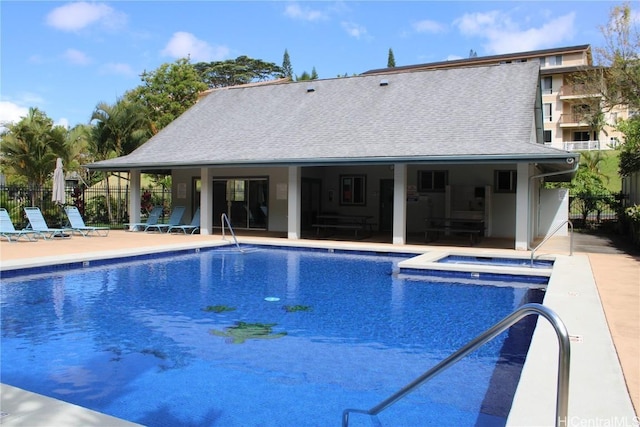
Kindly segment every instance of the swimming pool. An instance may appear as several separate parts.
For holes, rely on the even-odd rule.
[[[150,426],[339,425],[342,410],[348,407],[370,407],[393,393],[522,304],[541,301],[541,291],[525,287],[485,286],[448,281],[443,283],[408,280],[397,274],[400,256],[336,253],[269,248],[244,254],[211,251],[4,279],[1,286],[2,342],[2,382]],[[454,425],[504,425],[530,338],[532,322],[510,330],[379,416],[384,425],[423,425],[431,423]],[[368,420],[353,416],[350,425],[369,425]]]

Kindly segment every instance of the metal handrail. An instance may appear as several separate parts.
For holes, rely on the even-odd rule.
[[[226,214],[227,213],[222,213],[221,217],[222,229],[222,238],[224,241],[225,237],[225,221],[232,236],[236,246],[238,250],[242,251],[239,244],[235,234],[232,228],[229,220]]]
[[[546,318],[552,325],[558,338],[559,350],[556,408],[556,427],[566,424],[568,409],[569,376],[570,360],[570,344],[569,335],[565,325],[554,311],[540,304],[531,303],[522,306],[489,329],[469,342],[464,346],[394,394],[368,410],[358,409],[344,409],[342,417],[342,427],[348,427],[350,413],[361,413],[374,417],[387,408],[410,393],[416,388],[454,364],[467,355],[494,338],[528,315],[533,314]],[[379,420],[374,419],[379,425]]]
[[[573,254],[573,232],[574,230],[572,222],[569,220],[565,220],[551,233],[546,236],[536,247],[532,249],[531,256],[531,267],[533,267],[534,261],[534,256],[536,251],[551,237],[562,228],[565,224],[569,224],[570,228],[570,256],[574,255]]]

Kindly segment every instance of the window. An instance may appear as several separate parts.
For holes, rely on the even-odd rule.
[[[591,140],[590,139],[590,135],[588,131],[577,131],[573,132],[573,141],[582,141],[582,142]]]
[[[543,142],[546,143],[551,143],[552,141],[552,131],[550,130],[544,130],[544,135]]]
[[[562,64],[562,55],[557,55],[553,56],[547,57],[547,61],[549,66],[561,66]]]
[[[546,122],[551,122],[553,118],[552,113],[552,104],[550,103],[544,103],[543,106],[543,120]]]
[[[552,77],[548,76],[550,77],[544,77],[542,80],[542,94],[549,94],[553,93],[552,84]]]
[[[423,171],[418,171],[418,192],[444,192],[445,188],[448,183],[448,171],[425,170]]]
[[[542,68],[546,66],[546,58],[544,57],[540,57],[539,59],[540,67]]]
[[[340,205],[366,205],[366,175],[340,175]]]
[[[516,170],[495,170],[494,181],[494,188],[496,193],[514,193],[516,190],[516,179],[517,177]]]

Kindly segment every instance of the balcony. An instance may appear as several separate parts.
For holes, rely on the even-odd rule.
[[[597,140],[591,140],[589,141],[567,141],[551,143],[545,143],[545,145],[555,148],[567,151],[582,151],[603,150],[607,150],[615,148],[608,144],[602,144]]]
[[[560,99],[569,99],[586,98],[601,97],[602,95],[599,91],[595,91],[594,89],[587,86],[583,84],[577,84],[573,85],[563,85],[560,87],[559,94]]]
[[[585,118],[585,114],[570,113],[568,114],[561,114],[558,122],[561,127],[590,127]]]

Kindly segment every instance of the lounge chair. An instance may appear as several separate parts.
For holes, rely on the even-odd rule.
[[[157,224],[161,214],[162,214],[163,210],[162,206],[154,206],[152,210],[150,211],[146,222],[132,223],[126,223],[123,225],[128,226],[129,231],[135,231],[144,230],[148,225],[152,225]]]
[[[185,234],[189,233],[190,234],[194,234],[200,227],[200,208],[198,208],[194,214],[191,223],[188,225],[173,225],[169,226],[167,232],[170,233],[174,231],[181,231]]]
[[[71,230],[67,228],[49,228],[39,208],[37,207],[24,207],[24,210],[27,216],[30,225],[28,229],[38,232],[46,239],[56,237],[71,237]]]
[[[144,231],[146,232],[155,230],[160,232],[164,232],[168,231],[169,227],[174,226],[180,225],[184,214],[185,208],[184,206],[175,206],[171,214],[167,223],[160,223],[150,224],[145,227]]]
[[[36,236],[42,234],[33,230],[16,230],[12,222],[8,212],[5,208],[0,208],[0,236],[4,237],[10,242],[15,242],[19,240],[23,237],[30,241],[35,241],[37,240]]]
[[[100,236],[106,237],[110,231],[109,227],[86,226],[81,214],[77,207],[73,206],[66,206],[65,210],[72,232],[76,232],[86,237],[91,235],[91,233],[95,233],[95,235]]]

